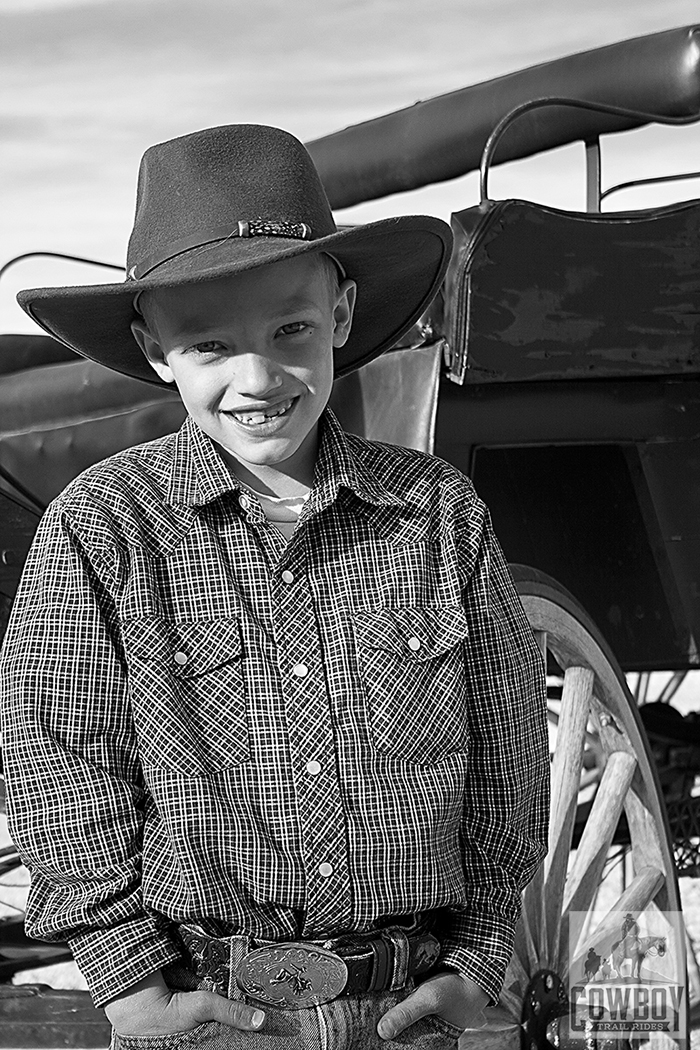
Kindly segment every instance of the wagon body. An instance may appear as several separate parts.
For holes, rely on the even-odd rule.
[[[697,637],[700,626],[700,382],[700,202],[639,213],[573,215],[519,201],[496,203],[486,214],[456,216],[460,228],[467,222],[473,250],[469,265],[468,328],[455,342],[468,342],[468,367],[454,361],[464,384],[442,383],[436,438],[437,451],[469,472],[492,511],[498,534],[511,561],[532,564],[556,577],[582,601],[607,638],[623,667],[636,670],[685,669],[698,665]]]

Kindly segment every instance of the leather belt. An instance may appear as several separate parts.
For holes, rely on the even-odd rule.
[[[396,925],[366,934],[316,941],[244,943],[248,938],[215,938],[192,926],[181,926],[179,932],[192,971],[221,994],[227,995],[234,986],[256,1001],[286,1009],[301,1009],[329,1002],[335,998],[403,988],[411,977],[426,973],[436,965],[441,946],[426,924],[410,931]],[[239,958],[232,949],[232,942],[237,942]]]

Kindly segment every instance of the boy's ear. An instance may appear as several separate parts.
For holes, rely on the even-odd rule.
[[[131,325],[132,334],[150,365],[159,377],[166,383],[175,383],[175,378],[167,363],[164,353],[158,340],[151,332],[145,321],[137,318]]]
[[[334,312],[333,348],[342,347],[347,342],[351,329],[356,297],[357,286],[354,280],[346,279],[339,285]]]

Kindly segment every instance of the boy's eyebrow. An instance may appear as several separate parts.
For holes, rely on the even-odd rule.
[[[200,334],[219,325],[213,325],[208,315],[204,314],[194,314],[181,320],[173,334],[177,337],[187,337]],[[296,310],[319,306],[314,300],[303,293],[294,293],[279,303],[269,315],[271,319],[285,315]]]
[[[183,319],[176,327],[173,334],[177,337],[188,337],[200,334],[205,331],[208,323],[206,319],[202,317],[193,315],[194,316]]]
[[[309,297],[303,293],[297,293],[290,296],[279,304],[278,309],[275,309],[271,316],[280,316],[299,309],[315,308],[319,305],[314,299]]]
[[[294,308],[300,305],[315,305],[315,299],[304,292],[291,293],[290,295],[279,304],[283,309]]]

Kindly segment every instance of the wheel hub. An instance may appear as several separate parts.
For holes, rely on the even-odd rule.
[[[569,1003],[566,987],[557,973],[543,968],[535,974],[528,984],[524,998],[521,1020],[521,1050],[631,1050],[630,1043],[617,1037],[612,1038],[605,1033],[598,1033],[596,1024],[587,1023],[585,1032],[572,1033],[569,1028]]]
[[[567,991],[560,977],[553,970],[541,969],[533,976],[526,989],[524,997],[521,1021],[521,1050],[551,1050],[558,1045],[558,1040],[554,1042],[548,1038],[548,1026],[568,1012],[569,1007]]]

